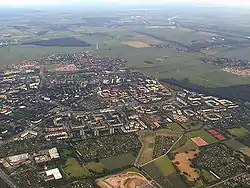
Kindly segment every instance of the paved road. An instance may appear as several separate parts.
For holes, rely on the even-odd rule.
[[[12,188],[18,188],[18,186],[14,184],[8,175],[0,168],[0,177]]]

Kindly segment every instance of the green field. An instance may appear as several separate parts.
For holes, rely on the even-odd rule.
[[[228,129],[228,132],[232,135],[237,137],[241,137],[247,135],[248,133],[247,129],[246,129],[243,127],[239,128]]]
[[[68,158],[65,165],[66,167],[63,169],[67,175],[73,178],[74,176],[75,178],[82,177],[86,177],[91,175],[89,171],[88,171],[84,165],[79,164],[77,160],[74,158]]]
[[[187,133],[187,137],[191,139],[192,138],[196,137],[200,137],[204,140],[209,144],[212,144],[218,142],[218,140],[205,130],[200,130],[202,131],[195,131]]]
[[[210,183],[217,180],[218,179],[211,174],[211,173],[204,169],[202,169],[201,173],[203,177],[205,182],[208,183]]]
[[[238,141],[234,139],[233,140],[229,140],[223,141],[224,144],[229,147],[235,150],[238,150],[242,148],[247,147],[245,145]]]
[[[128,153],[130,154],[126,154],[115,156],[114,156],[104,159],[101,160],[101,162],[104,166],[106,169],[111,170],[122,168],[124,167],[133,165],[135,161],[136,157],[135,158],[132,154]]]
[[[185,137],[183,137],[176,145],[173,149],[174,153],[183,153],[188,151],[197,149],[198,147],[194,142],[189,139]]]
[[[174,167],[171,162],[167,156],[161,158],[142,167],[142,170],[148,175],[165,188],[186,188],[187,186],[184,182],[182,178],[180,176],[176,171]]]
[[[183,129],[179,124],[175,123],[169,123],[168,126],[171,131],[178,131],[176,132],[180,131],[183,131]]]
[[[73,154],[71,153],[73,153],[71,149],[68,149],[66,148],[62,150],[62,154],[65,156],[69,156]]]
[[[167,176],[171,174],[176,173],[176,171],[170,159],[166,156],[163,157],[158,159],[159,160],[154,161],[155,164],[165,177],[166,176]]]
[[[86,168],[90,171],[93,171],[99,173],[103,171],[104,169],[104,164],[103,164],[99,162],[98,163],[96,162],[90,162],[86,164]]]

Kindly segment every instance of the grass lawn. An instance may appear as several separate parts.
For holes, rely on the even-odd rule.
[[[163,157],[155,161],[154,162],[157,167],[162,173],[165,176],[167,176],[171,174],[176,173],[176,171],[170,159],[166,156]]]
[[[240,142],[236,140],[227,140],[222,142],[224,143],[224,144],[229,147],[235,150],[236,150],[246,147],[245,145]]]
[[[199,148],[198,147],[194,142],[189,139],[186,139],[186,142],[184,143],[185,144],[175,149],[174,152],[182,153],[192,150]]]
[[[228,132],[232,135],[237,137],[241,137],[247,135],[248,131],[243,127],[239,128],[228,129]]]
[[[62,152],[64,156],[68,156],[72,154],[72,150],[70,149],[63,149]]]
[[[103,171],[104,169],[104,164],[103,164],[99,162],[99,163],[94,162],[90,162],[86,164],[86,168],[89,170],[99,173]]]
[[[175,123],[172,123],[168,124],[169,129],[172,131],[181,131],[179,132],[183,131],[183,129],[179,124]]]
[[[136,157],[135,158],[132,154],[128,153],[130,154],[126,154],[115,156],[114,156],[104,159],[101,160],[101,162],[104,166],[107,169],[112,170],[120,168],[127,166],[133,165],[135,161]]]
[[[207,183],[210,183],[217,180],[218,179],[211,174],[211,173],[204,169],[202,169],[201,173]]]
[[[191,139],[192,138],[196,137],[200,137],[204,140],[209,144],[212,144],[217,142],[219,141],[215,138],[209,133],[205,130],[200,130],[202,131],[195,131],[187,133],[187,137]]]
[[[66,164],[66,168],[65,166],[64,171],[71,177],[86,177],[91,175],[89,171],[88,171],[84,165],[80,165],[76,159],[74,158],[68,158]]]

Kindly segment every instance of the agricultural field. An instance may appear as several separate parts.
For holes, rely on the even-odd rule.
[[[215,138],[209,133],[205,130],[200,130],[202,131],[195,131],[187,133],[187,137],[191,139],[194,138],[199,137],[203,139],[203,140],[209,144],[212,144],[217,142],[219,141]]]
[[[146,43],[138,41],[124,41],[126,42],[122,42],[122,43],[127,45],[130,46],[137,48],[143,48],[150,47],[150,45]]]
[[[79,164],[77,160],[74,158],[68,158],[65,165],[66,167],[63,169],[67,176],[71,178],[75,178],[84,177],[90,176],[91,174],[84,165]]]
[[[242,148],[245,148],[246,146],[240,142],[234,139],[229,140],[223,141],[224,144],[230,148],[235,149],[233,150],[238,150]]]
[[[167,156],[164,156],[160,158],[153,163],[157,166],[157,167],[163,174],[165,176],[172,175],[170,174],[176,173],[176,171],[171,161]]]
[[[152,28],[147,28],[143,30],[143,32],[148,33],[157,37],[163,37],[167,40],[170,40],[175,41],[186,44],[193,41],[200,40],[208,40],[212,37],[210,36],[216,36],[215,34],[203,32],[197,32],[191,29],[185,28],[156,28],[158,29]]]
[[[72,28],[72,31],[60,32],[49,31],[44,35],[40,36],[36,36],[32,33],[26,33],[26,38],[23,33],[17,33],[23,38],[22,42],[29,42],[43,40],[48,40],[58,38],[64,38],[73,36],[91,45],[90,47],[62,47],[56,46],[52,47],[48,46],[20,45],[11,45],[5,48],[0,48],[0,55],[2,57],[0,61],[0,66],[3,66],[7,64],[19,63],[27,58],[31,59],[47,53],[55,52],[84,51],[89,50],[96,54],[103,56],[121,56],[128,60],[129,65],[144,73],[154,76],[160,79],[170,78],[183,79],[187,77],[194,83],[206,86],[217,87],[241,84],[249,83],[250,78],[246,78],[221,71],[215,66],[202,63],[198,58],[204,56],[198,52],[193,53],[183,52],[180,56],[175,48],[162,48],[148,47],[153,44],[161,44],[168,45],[169,43],[144,35],[139,35],[130,29],[118,28],[107,28],[103,27],[91,28],[89,27],[80,29]],[[158,33],[160,37],[162,35],[167,39],[186,43],[193,40],[204,39],[211,37],[211,33],[202,33],[184,29],[168,29],[145,29],[147,30]],[[96,33],[100,32],[100,35],[89,35],[91,32]],[[96,52],[96,44],[99,43],[99,50]],[[154,63],[150,65],[145,63],[146,60]],[[159,63],[158,59],[162,59]],[[166,59],[163,57],[169,57]]]
[[[180,176],[176,171],[170,159],[166,156],[160,158],[155,161],[148,164],[142,167],[142,170],[146,172],[150,177],[154,179],[154,180],[165,188],[174,188],[179,187],[186,188],[187,186],[183,181]]]
[[[249,133],[248,130],[243,127],[239,128],[235,128],[226,130],[232,135],[237,137],[241,137],[245,136]]]

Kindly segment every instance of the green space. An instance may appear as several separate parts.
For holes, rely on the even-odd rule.
[[[167,176],[171,174],[176,173],[176,171],[170,159],[166,156],[162,157],[158,159],[155,161],[154,162],[155,164],[165,177],[166,176]]]
[[[205,182],[209,184],[210,183],[217,180],[218,179],[211,174],[211,173],[204,169],[201,170],[201,174],[203,177]]]
[[[66,148],[62,150],[62,152],[64,156],[68,156],[72,155],[72,150],[67,148]]]
[[[229,140],[223,141],[224,144],[229,147],[235,150],[238,150],[242,148],[247,147],[245,145],[238,141],[234,139]]]
[[[232,135],[237,137],[241,137],[247,135],[248,133],[247,129],[246,129],[243,127],[239,128],[228,129],[228,132]]]
[[[163,187],[166,188],[186,188],[187,186],[179,174],[177,174],[176,170],[167,156],[161,158],[142,167],[142,170],[148,175],[152,178]]]
[[[103,164],[99,162],[90,162],[85,165],[88,170],[91,171],[95,172],[100,173],[104,170],[104,164]]]
[[[218,142],[218,140],[205,130],[202,130],[198,131],[194,131],[187,133],[187,137],[191,139],[192,138],[196,137],[200,137],[204,140],[209,144],[212,144]]]
[[[77,160],[74,158],[68,158],[65,165],[67,167],[63,168],[63,169],[67,175],[73,178],[73,177],[77,178],[82,177],[86,177],[91,175],[89,171],[88,171],[84,165],[79,164]]]
[[[176,145],[173,149],[174,152],[177,153],[183,153],[188,151],[197,149],[198,147],[195,143],[186,137],[183,137]]]
[[[183,129],[179,124],[175,123],[171,123],[169,124],[168,125],[168,126],[171,131],[175,131],[180,132],[178,131],[183,131]]]
[[[122,168],[124,167],[133,165],[136,159],[137,158],[130,153],[127,154],[125,154],[116,156],[112,156],[108,158],[102,159],[101,162],[104,166],[106,169],[111,170]]]

